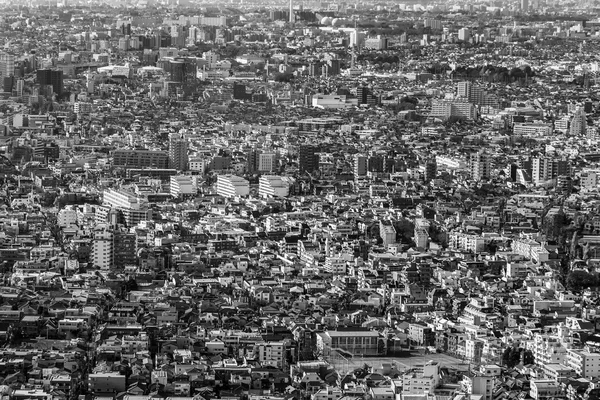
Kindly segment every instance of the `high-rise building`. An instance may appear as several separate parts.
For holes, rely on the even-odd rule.
[[[426,28],[430,28],[433,30],[442,30],[443,26],[442,25],[442,21],[438,19],[430,18],[426,18],[424,21],[424,27]]]
[[[37,72],[37,83],[41,86],[52,86],[52,92],[60,96],[63,92],[64,87],[63,82],[63,70],[42,69],[38,69]]]
[[[15,57],[13,54],[5,53],[0,53],[0,78],[8,77],[10,76],[14,76],[15,66]]]
[[[255,149],[251,149],[247,154],[247,172],[251,174],[256,173],[258,170],[259,159],[261,152],[262,151]]]
[[[521,0],[520,5],[520,7],[523,12],[527,12],[529,9],[529,0]]]
[[[14,76],[7,76],[2,78],[2,84],[3,82],[2,89],[3,87],[3,92],[11,93],[13,89],[13,86],[15,81]]]
[[[469,29],[467,28],[462,28],[458,30],[458,39],[461,41],[466,41],[464,42],[470,41],[471,35],[471,33]]]
[[[491,173],[492,163],[491,156],[483,151],[471,154],[469,160],[469,169],[471,177],[474,181],[480,181],[489,179],[491,177]]]
[[[317,146],[309,145],[301,145],[299,149],[299,173],[308,172],[313,172],[319,168],[319,149]]]
[[[372,93],[371,89],[365,86],[361,86],[357,88],[357,92],[358,104],[365,104],[371,106],[377,106],[380,102],[380,98]]]
[[[358,30],[358,29],[354,29],[350,31],[349,40],[349,47],[355,47],[360,48],[363,46],[365,38],[365,33]]]
[[[425,181],[430,181],[436,178],[437,174],[437,164],[435,158],[433,158],[426,161],[424,167],[424,177]]]
[[[137,239],[135,233],[121,232],[115,232],[113,235],[113,260],[114,266],[123,268],[126,265],[137,265]]]
[[[170,138],[169,145],[169,161],[170,167],[178,170],[183,171],[187,170],[188,164],[188,141],[181,135],[175,135]]]
[[[545,156],[537,157],[532,159],[532,182],[536,185],[556,178],[560,176],[570,176],[571,172],[570,164],[567,160],[554,158]]]
[[[448,100],[444,99],[434,99],[432,102],[432,106],[430,116],[440,118],[445,120],[453,117],[461,119],[472,120],[477,118],[477,111],[476,107],[465,99]]]
[[[485,107],[491,107],[498,108],[499,104],[498,97],[494,94],[490,94],[480,86],[472,84],[471,82],[465,81],[457,83],[457,96],[466,99],[471,103],[478,106]]]
[[[587,117],[585,112],[583,108],[578,107],[571,121],[570,128],[569,132],[571,136],[576,136],[580,137],[585,135],[587,130]]]
[[[356,179],[358,179],[367,175],[368,169],[368,158],[366,155],[362,154],[355,154],[353,163],[354,177]]]
[[[95,267],[98,267],[103,270],[109,270],[113,265],[113,233],[107,230],[99,231],[94,233],[94,238],[92,244],[92,262]]]
[[[170,79],[175,82],[186,82],[195,76],[197,71],[196,64],[187,59],[179,58],[174,60],[170,60],[168,66],[170,73]]]
[[[373,38],[369,38],[365,40],[365,48],[369,49],[378,50],[383,50],[387,49],[388,45],[388,39],[380,35],[377,35],[377,36]]]

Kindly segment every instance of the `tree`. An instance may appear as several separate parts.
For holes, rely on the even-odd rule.
[[[512,368],[518,364],[520,362],[521,358],[521,350],[517,348],[511,346],[511,347],[506,348],[504,352],[503,351],[502,360],[503,364],[508,368]]]
[[[566,284],[569,289],[575,291],[580,291],[588,287],[597,286],[597,278],[593,275],[586,271],[582,270],[574,270],[576,271],[571,271],[567,277]]]
[[[530,350],[525,350],[523,353],[523,364],[526,365],[534,364],[535,360],[535,358],[532,351]]]

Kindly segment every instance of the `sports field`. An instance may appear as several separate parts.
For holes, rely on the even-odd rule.
[[[469,363],[446,354],[434,354],[418,355],[414,355],[409,357],[355,357],[347,359],[337,359],[335,363],[338,369],[349,371],[359,368],[366,364],[372,367],[374,371],[381,371],[383,363],[395,364],[397,369],[401,371],[421,366],[432,360],[440,362],[443,366],[466,371],[469,369]]]

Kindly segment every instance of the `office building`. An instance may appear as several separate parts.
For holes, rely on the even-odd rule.
[[[369,38],[367,40],[366,38],[364,47],[367,49],[378,50],[386,50],[388,46],[388,39],[380,35],[377,36],[373,38]]]
[[[319,149],[317,146],[309,145],[301,145],[299,149],[299,173],[309,172],[310,173],[318,170],[319,166]]]
[[[188,59],[182,58],[177,58],[174,60],[169,60],[168,65],[168,69],[170,73],[170,79],[174,82],[182,83],[194,78],[197,74],[197,68],[195,63]]]
[[[249,182],[243,178],[233,175],[219,175],[217,178],[217,194],[224,197],[231,198],[229,197],[245,196],[249,196]]]
[[[379,105],[380,101],[380,97],[373,94],[372,90],[365,86],[361,86],[357,88],[357,96],[359,105],[363,105],[374,106]]]
[[[14,55],[9,53],[0,53],[0,78],[4,78],[14,76],[15,68],[15,61],[16,59]]]
[[[257,171],[261,173],[268,172],[274,172],[277,168],[277,154],[273,152],[269,152],[267,153],[262,153],[258,156],[258,160]]]
[[[38,69],[37,72],[37,82],[41,87],[51,86],[53,94],[61,95],[64,89],[63,78],[63,70],[42,69]]]
[[[169,155],[168,153],[170,168],[180,170],[178,171],[183,171],[187,170],[188,166],[188,141],[181,135],[177,134],[170,137],[169,146]]]
[[[470,41],[471,37],[471,33],[469,29],[467,28],[462,28],[458,30],[458,37],[459,41],[463,41],[466,42]]]
[[[113,152],[113,165],[128,168],[133,168],[137,169],[142,168],[152,168],[167,169],[169,164],[169,154],[163,151],[145,150],[134,150],[120,149]]]
[[[365,33],[358,30],[358,29],[354,29],[350,31],[349,40],[349,47],[353,48],[354,47],[358,48],[362,48],[364,44],[365,38]]]

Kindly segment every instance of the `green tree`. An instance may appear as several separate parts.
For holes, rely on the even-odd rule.
[[[570,272],[566,279],[567,287],[571,290],[576,291],[580,291],[588,287],[592,287],[597,285],[597,278],[593,275],[586,271],[582,270],[576,270]]]

